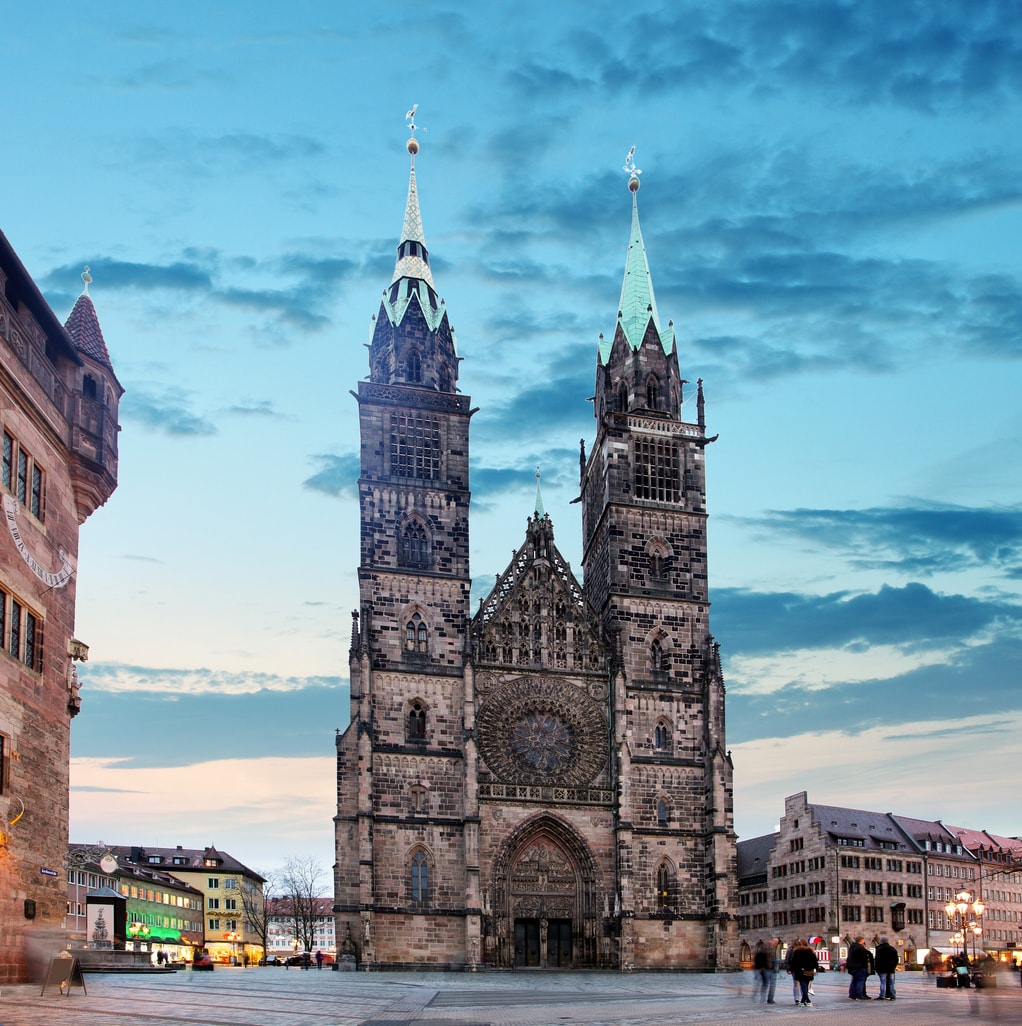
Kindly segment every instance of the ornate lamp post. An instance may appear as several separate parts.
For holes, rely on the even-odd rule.
[[[983,931],[979,922],[985,909],[985,905],[979,897],[974,898],[971,892],[963,890],[958,893],[953,901],[949,902],[944,909],[950,922],[954,924],[957,916],[957,927],[952,942],[956,944],[960,936],[962,947],[962,955],[968,961],[968,934],[973,933],[973,944],[974,956],[976,949],[976,940]]]

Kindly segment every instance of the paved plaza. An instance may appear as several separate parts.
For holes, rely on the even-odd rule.
[[[848,976],[830,972],[817,978],[813,1008],[796,1008],[792,1002],[790,977],[779,974],[775,1005],[753,1002],[751,973],[724,975],[691,974],[518,972],[512,973],[348,973],[268,967],[243,969],[219,968],[212,973],[179,972],[161,976],[85,975],[87,994],[75,987],[65,996],[52,987],[40,997],[40,986],[4,987],[0,993],[0,1026],[535,1026],[605,1026],[668,1026],[689,1023],[711,1026],[769,1019],[816,1024],[934,1026],[955,1022],[1022,1024],[1022,989],[1016,974],[1005,974],[998,989],[980,992],[940,990],[920,973],[898,974],[896,1002],[852,1002],[847,999]],[[871,977],[869,990],[876,994],[876,979]]]

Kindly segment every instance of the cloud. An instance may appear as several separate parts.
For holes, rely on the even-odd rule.
[[[255,671],[242,673],[201,668],[174,668],[91,662],[80,669],[81,680],[90,690],[114,694],[153,694],[178,699],[186,695],[250,695],[258,692],[277,693],[291,693],[308,688],[336,687],[342,678],[328,677],[288,677]]]
[[[325,866],[333,864],[331,821],[336,811],[335,755],[307,756],[273,756],[210,759],[206,756],[174,767],[137,765],[119,759],[73,757],[71,761],[70,820],[72,841],[87,842],[104,839],[109,843],[150,843],[200,848],[211,843],[251,867],[271,868],[292,853],[312,856]],[[286,834],[287,851],[280,850],[281,838]]]
[[[245,417],[283,418],[282,414],[275,409],[272,400],[254,400],[235,404],[227,408],[225,412]]]
[[[805,509],[770,511],[760,517],[739,520],[754,530],[790,538],[841,553],[855,569],[877,569],[924,576],[981,567],[1009,578],[1017,578],[1022,567],[1022,506],[975,508],[935,503],[919,503],[909,506],[847,510]]]
[[[957,707],[952,744],[949,748],[948,722],[941,718],[927,718],[907,724],[879,722],[862,731],[848,731],[833,725],[818,726],[791,708],[787,718],[803,720],[798,736],[768,734],[734,744],[736,828],[743,839],[773,831],[783,811],[783,796],[807,791],[811,802],[972,824],[1009,836],[1019,832],[1014,808],[997,786],[954,787],[959,759],[982,753],[983,766],[1012,766],[1017,757],[1017,739],[1022,731],[1022,710],[1000,713]],[[926,708],[936,708],[929,699]]]
[[[74,758],[107,758],[111,752],[111,738],[116,738],[117,757],[122,768],[179,767],[209,758],[211,751],[223,758],[244,758],[255,752],[291,757],[330,752],[334,744],[330,727],[344,729],[349,719],[348,683],[341,679],[314,678],[300,681],[253,681],[249,675],[237,675],[237,683],[223,680],[228,675],[196,671],[124,670],[120,667],[100,667],[98,672],[81,673],[82,711],[76,719],[72,750]],[[211,690],[198,687],[202,680],[210,680]],[[272,685],[252,691],[255,683]]]
[[[755,94],[763,100],[791,90],[850,106],[901,107],[928,113],[967,108],[1017,95],[1022,87],[1022,35],[1012,0],[979,0],[935,5],[923,0],[906,0],[895,8],[878,0],[853,3],[832,0],[811,4],[779,0],[768,5],[753,2],[716,5],[688,2],[617,18],[614,33],[579,32],[557,40],[546,55],[536,56],[509,76],[510,85],[527,101],[548,98],[552,87],[573,97],[615,95],[622,90],[649,97],[689,90]]]
[[[337,455],[337,454],[316,454],[310,458],[320,467],[311,477],[303,481],[303,488],[337,497],[354,498],[358,497],[357,484],[361,469],[360,456],[353,453]]]
[[[141,291],[165,290],[207,293],[213,287],[210,268],[189,260],[174,261],[169,263],[144,263],[119,260],[107,257],[99,257],[88,261],[92,278],[98,287],[104,289],[131,289]],[[59,290],[69,281],[77,280],[83,264],[70,263],[54,267],[40,278],[40,287],[49,290]]]
[[[925,646],[965,642],[996,627],[1016,633],[1022,625],[1022,604],[938,593],[915,581],[902,587],[884,586],[874,593],[835,592],[825,595],[753,592],[743,589],[715,589],[713,593],[715,624],[731,650],[746,655],[813,649],[843,648],[851,645],[874,646],[892,645],[906,652]]]
[[[126,385],[125,394],[119,406],[121,420],[138,422],[150,430],[178,437],[210,436],[217,434],[217,428],[213,423],[190,409],[190,393],[175,387],[167,387],[160,391],[138,384]]]

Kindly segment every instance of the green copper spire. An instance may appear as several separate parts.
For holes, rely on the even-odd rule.
[[[651,277],[640,226],[637,205],[637,194],[640,184],[638,177],[641,172],[636,169],[632,161],[634,146],[624,169],[630,173],[628,187],[632,194],[632,217],[625,271],[618,311],[618,324],[631,349],[639,349],[651,320],[665,353],[670,353],[674,346],[674,333],[670,325],[665,332],[661,327]],[[600,354],[604,362],[609,356],[613,340],[601,339]]]
[[[432,277],[424,235],[417,191],[414,160],[420,145],[413,135],[406,143],[411,159],[409,185],[401,237],[398,245],[396,264],[390,285],[384,295],[384,301],[390,321],[396,325],[401,323],[412,299],[417,299],[430,330],[436,330],[444,316],[443,302],[439,301]]]
[[[392,284],[402,278],[421,279],[435,289],[429,265],[417,192],[414,158],[414,154],[418,148],[417,142],[414,151],[410,149],[411,163],[408,193],[401,237],[398,249],[398,255],[392,280]]]

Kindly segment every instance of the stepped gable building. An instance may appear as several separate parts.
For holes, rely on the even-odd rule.
[[[695,424],[681,419],[683,385],[672,324],[661,325],[639,225],[634,174],[631,232],[614,336],[600,341],[596,356],[596,443],[580,456],[584,587],[558,549],[539,491],[521,543],[473,617],[470,610],[469,527],[469,422],[475,411],[457,386],[460,366],[447,310],[435,289],[420,214],[412,137],[408,196],[395,269],[375,320],[369,352],[370,377],[358,383],[361,460],[360,608],[354,613],[350,655],[351,723],[337,738],[336,936],[355,940],[360,967],[733,968],[737,963],[732,767],[725,743],[724,688],[717,647],[709,631],[704,456],[706,437],[700,386]]]
[[[1005,962],[1019,956],[1018,922],[1022,907],[1022,866],[1010,859],[1011,841],[929,820],[808,802],[806,791],[787,797],[778,832],[738,842],[738,889],[741,960],[750,964],[756,940],[777,936],[788,946],[800,937],[815,937],[817,949],[836,966],[852,940],[861,935],[873,946],[886,934],[907,962],[919,965],[932,948],[945,957],[961,948],[953,939],[960,922],[948,916],[945,907],[963,890],[987,904],[981,919],[978,946]]]
[[[114,372],[87,284],[64,325],[57,318],[5,236],[0,232],[0,496],[4,521],[0,529],[0,983],[27,979],[29,954],[42,961],[65,944],[62,931],[67,899],[63,868],[68,840],[69,741],[71,720],[81,707],[75,661],[87,658],[88,647],[74,637],[79,527],[111,495],[117,484],[118,403],[123,391]]]

